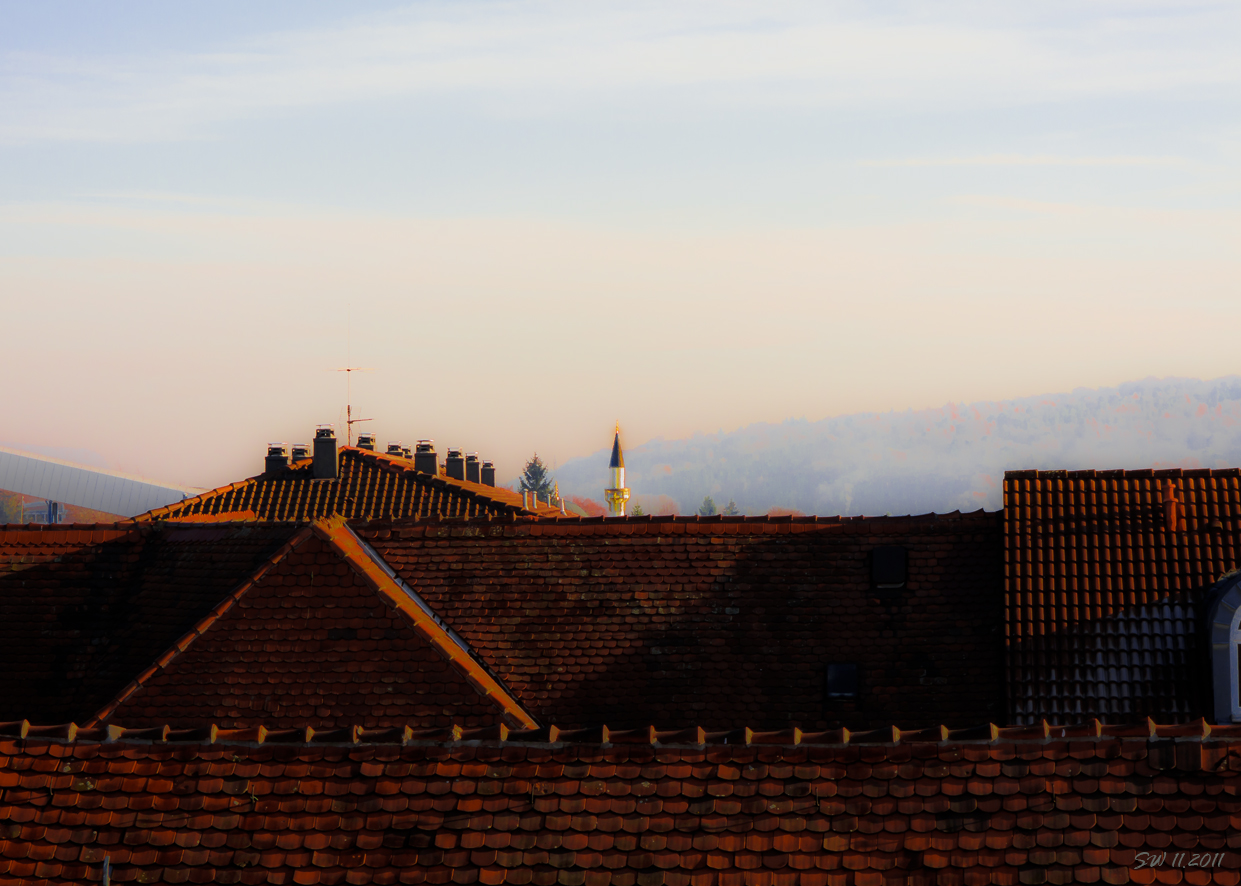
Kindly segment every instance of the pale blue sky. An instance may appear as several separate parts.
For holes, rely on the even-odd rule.
[[[430,437],[496,457],[508,473],[534,448],[559,461],[598,448],[618,417],[634,441],[771,420],[1015,396],[1161,374],[1212,376],[1239,370],[1234,346],[1212,334],[1241,322],[1241,53],[1241,7],[1234,3],[310,3],[0,3],[0,301],[8,361],[24,369],[0,396],[9,441],[97,449],[118,469],[204,486],[254,472],[267,439],[301,440],[318,421],[338,421],[344,387],[326,370],[344,363],[349,327],[354,361],[377,369],[356,383],[355,401],[383,439]]]

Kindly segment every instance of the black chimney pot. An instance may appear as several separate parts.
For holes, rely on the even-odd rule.
[[[477,483],[481,483],[480,474],[480,464],[477,451],[467,454],[465,461],[465,479],[470,482]]]
[[[437,477],[438,473],[438,461],[433,440],[421,440],[416,443],[414,455],[414,469]]]
[[[283,443],[269,443],[267,450],[267,454],[265,460],[265,473],[270,474],[276,473],[287,467],[289,463],[289,459],[287,445]]]
[[[482,463],[481,472],[481,484],[493,487],[496,485],[495,480],[495,469],[492,461],[486,461]]]
[[[291,460],[294,462],[311,458],[311,448],[310,444],[293,444],[291,448]]]
[[[390,441],[387,445],[386,454],[391,456],[402,457],[404,450],[400,441]]]
[[[450,447],[447,455],[445,464],[447,476],[454,479],[461,480],[465,480],[465,460],[460,449]]]
[[[333,425],[321,425],[316,428],[314,442],[313,479],[336,479],[338,475],[338,466],[336,442]]]
[[[371,451],[374,451],[376,439],[374,433],[361,433],[358,438],[358,448]]]

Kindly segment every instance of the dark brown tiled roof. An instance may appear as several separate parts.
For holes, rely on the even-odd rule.
[[[213,526],[131,526],[126,530],[8,528],[3,531],[5,550],[42,560],[17,571],[0,571],[0,716],[26,715],[42,719],[85,719],[108,700],[287,541],[295,528],[285,525]],[[50,560],[42,554],[57,552]]]
[[[811,737],[752,735],[750,745],[691,735],[608,735],[609,743],[546,743],[547,734],[523,742],[459,741],[370,744],[358,733],[312,736],[259,732],[123,735],[118,742],[48,740],[54,732],[10,724],[0,745],[0,882],[97,882],[106,857],[115,883],[189,882],[330,884],[403,883],[563,886],[962,886],[1084,883],[1238,884],[1241,859],[1232,832],[1241,808],[1241,747],[1237,727],[1185,729],[1006,730],[999,737],[969,740],[924,734],[855,737],[846,745]]]
[[[311,460],[300,461],[276,478],[261,475],[219,488],[134,518],[141,521],[202,516],[222,516],[267,521],[309,521],[338,514],[350,519],[386,519],[410,517],[453,517],[506,516],[528,512],[518,492],[415,471],[410,460],[355,448],[339,448],[339,481],[311,480]],[[551,514],[559,511],[542,505],[534,512]]]
[[[59,525],[53,528],[42,528],[36,524],[28,525],[0,525],[0,574],[22,570],[38,564],[51,562],[95,544],[116,540],[133,531],[134,526],[126,524],[78,525]]]
[[[1241,528],[1241,494],[1238,469],[1149,471],[1010,471],[1005,478],[1005,600],[1011,722],[1025,722],[1046,716],[1065,721],[1095,717],[1120,721],[1143,715],[1174,721],[1190,719],[1203,711],[1193,603],[1198,592],[1238,565],[1238,532]]]
[[[769,728],[879,725],[897,718],[910,724],[1001,719],[1003,711],[1000,515],[979,513],[919,518],[717,518],[478,521],[359,526],[359,531],[391,566],[461,634],[533,714],[546,721],[693,724],[715,727],[746,720]],[[877,546],[907,547],[909,578],[906,588],[890,593],[872,589],[867,557]],[[825,699],[825,669],[832,663],[857,663],[861,676],[861,700]]]
[[[301,530],[261,570],[224,599],[99,712],[94,719],[126,726],[169,722],[179,727],[217,723],[232,728],[262,724],[282,728],[309,723],[320,729],[356,723],[369,727],[412,724],[423,728],[461,722],[472,728],[505,721],[510,726],[535,726],[532,720],[450,631],[392,576],[338,517]]]

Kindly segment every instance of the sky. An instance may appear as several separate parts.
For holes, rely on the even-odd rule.
[[[203,488],[257,474],[268,441],[305,442],[320,422],[343,426],[346,399],[381,441],[429,438],[495,459],[501,478],[513,477],[534,450],[553,465],[605,447],[618,419],[629,444],[773,421],[1017,397],[1156,376],[1214,377],[1238,372],[1241,271],[1241,6],[1232,2],[679,2],[251,2],[94,4],[0,0],[0,325],[8,382],[0,388],[0,443],[92,452],[109,468]]]

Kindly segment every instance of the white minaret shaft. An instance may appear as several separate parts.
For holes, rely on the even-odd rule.
[[[625,487],[625,472],[624,461],[619,439],[619,424],[617,424],[610,464],[611,478],[611,488],[605,490],[605,498],[608,504],[611,516],[625,517],[626,503],[630,496],[630,490]]]

